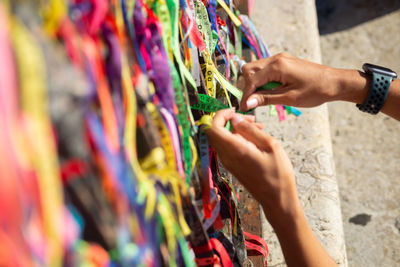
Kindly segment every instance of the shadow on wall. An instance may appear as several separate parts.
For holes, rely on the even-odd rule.
[[[344,30],[365,22],[392,12],[400,8],[400,0],[316,0],[316,4],[318,17],[319,31],[321,36],[322,35]]]

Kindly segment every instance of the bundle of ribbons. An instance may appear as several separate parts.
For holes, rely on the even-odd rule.
[[[269,57],[268,52],[248,17],[240,14],[232,0],[77,0],[11,1],[1,0],[0,8],[0,266],[247,266],[247,249],[267,255],[266,243],[260,238],[243,232],[237,208],[238,200],[230,176],[221,170],[216,154],[209,145],[201,124],[203,115],[211,116],[219,109],[237,105],[242,92],[234,86],[240,74],[234,56],[241,58],[243,49],[252,51],[256,58]],[[277,106],[270,109],[284,117],[285,107]]]

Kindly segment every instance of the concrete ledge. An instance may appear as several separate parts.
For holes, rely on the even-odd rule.
[[[338,188],[333,160],[327,105],[311,109],[302,109],[303,115],[299,117],[289,116],[286,122],[279,122],[277,117],[269,117],[269,107],[261,107],[256,110],[257,121],[262,122],[265,126],[264,130],[282,141],[283,146],[288,153],[295,169],[297,186],[306,216],[315,234],[330,254],[340,266],[347,266],[347,263]],[[252,18],[261,35],[267,43],[272,54],[286,51],[296,56],[320,63],[321,57],[315,5],[314,0],[275,0],[261,1],[255,1],[254,11]],[[286,266],[277,238],[268,222],[263,218],[263,236],[269,245],[270,253],[268,261],[270,266]]]

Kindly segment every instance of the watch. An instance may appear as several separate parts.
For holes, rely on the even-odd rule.
[[[355,105],[362,111],[372,114],[376,114],[380,111],[384,104],[389,90],[390,85],[393,79],[397,79],[397,73],[387,68],[367,63],[364,63],[362,67],[366,74],[372,76],[372,81],[370,90],[367,97],[362,104]]]

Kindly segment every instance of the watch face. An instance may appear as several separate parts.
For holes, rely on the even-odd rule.
[[[393,79],[397,78],[397,76],[396,72],[395,72],[390,69],[376,65],[370,64],[371,63],[367,63],[363,64],[363,70],[367,73],[377,73],[388,76],[392,77]]]

